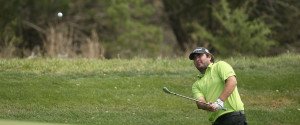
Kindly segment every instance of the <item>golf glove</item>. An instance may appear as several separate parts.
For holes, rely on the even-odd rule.
[[[221,99],[217,99],[217,101],[213,103],[213,107],[214,107],[218,110],[224,109],[224,103]]]

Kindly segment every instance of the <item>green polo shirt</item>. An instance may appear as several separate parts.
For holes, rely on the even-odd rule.
[[[204,97],[207,102],[215,102],[221,94],[224,88],[226,79],[231,76],[236,76],[236,75],[232,67],[227,63],[223,61],[220,61],[216,63],[211,63],[206,70],[205,74],[203,74],[199,75],[199,79],[194,83],[192,87],[192,91],[194,95],[195,98]],[[236,86],[233,92],[224,102],[224,106],[227,110],[226,111],[222,110],[219,110],[215,112],[208,112],[209,114],[209,120],[210,122],[214,122],[218,117],[226,113],[235,111],[244,110],[244,106],[242,101],[241,100],[237,87]]]

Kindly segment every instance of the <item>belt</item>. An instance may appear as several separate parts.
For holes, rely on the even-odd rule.
[[[216,121],[222,121],[223,119],[227,119],[229,117],[237,115],[244,115],[245,114],[243,110],[239,111],[236,111],[224,114],[218,117]]]

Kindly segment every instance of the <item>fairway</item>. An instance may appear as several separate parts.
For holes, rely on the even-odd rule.
[[[68,125],[66,124],[61,124],[49,123],[35,122],[22,121],[18,121],[6,120],[0,120],[0,125]]]
[[[19,121],[27,121],[41,123],[77,124],[92,125],[118,125],[122,124],[135,125],[205,125],[210,124],[205,111],[198,110],[194,102],[164,93],[162,88],[167,87],[171,90],[184,95],[192,97],[191,86],[196,79],[198,73],[194,67],[192,62],[186,58],[170,59],[140,59],[138,58],[129,60],[123,59],[102,60],[92,59],[36,59],[0,59],[0,119],[10,120]],[[242,99],[245,105],[245,110],[249,125],[296,125],[300,123],[300,56],[292,54],[285,54],[278,57],[260,58],[249,57],[233,58],[223,59],[233,66],[237,74],[239,91]],[[24,125],[20,122],[15,122],[19,125]]]

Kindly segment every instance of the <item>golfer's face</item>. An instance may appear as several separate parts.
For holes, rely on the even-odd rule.
[[[206,69],[210,63],[211,57],[206,55],[207,54],[197,54],[196,56],[195,54],[194,60],[194,64],[197,69],[200,70]]]

